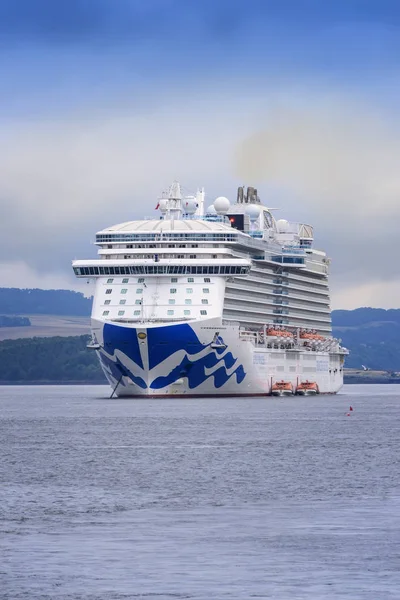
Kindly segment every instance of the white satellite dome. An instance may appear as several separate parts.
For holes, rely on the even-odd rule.
[[[161,212],[162,213],[164,214],[167,210],[168,204],[168,200],[166,199],[161,199],[159,202],[159,208]]]
[[[195,198],[189,197],[184,199],[183,204],[183,212],[187,214],[191,215],[195,213],[198,207],[198,204]]]
[[[283,219],[279,219],[276,223],[277,229],[279,233],[287,233],[289,230],[289,224],[287,220]]]
[[[213,204],[214,204],[215,211],[219,214],[226,214],[228,211],[230,207],[230,202],[228,198],[222,196],[217,198],[216,199]]]
[[[210,207],[209,205],[206,211],[206,214],[216,214],[216,210],[213,204],[210,205]]]
[[[246,207],[245,211],[247,215],[248,215],[251,222],[253,222],[257,220],[260,215],[261,209],[261,207],[255,204],[250,204]]]

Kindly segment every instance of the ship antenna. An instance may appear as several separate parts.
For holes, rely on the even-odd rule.
[[[179,181],[174,181],[169,189],[168,196],[168,215],[171,220],[178,219],[181,217],[182,211],[182,200],[181,187]]]
[[[198,206],[197,211],[198,216],[203,217],[204,215],[204,209],[205,191],[203,186],[202,188],[197,190],[196,198]]]

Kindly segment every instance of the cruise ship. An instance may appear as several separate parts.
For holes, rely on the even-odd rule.
[[[87,346],[96,352],[113,394],[119,396],[144,397],[261,396],[287,394],[337,393],[342,386],[344,357],[349,352],[332,336],[328,280],[329,260],[324,252],[313,247],[313,229],[310,225],[274,218],[273,211],[264,205],[254,187],[238,187],[236,201],[220,196],[206,209],[204,189],[185,197],[177,181],[157,201],[155,216],[112,226],[96,233],[97,259],[72,261],[76,277],[96,280],[91,320],[92,342]]]

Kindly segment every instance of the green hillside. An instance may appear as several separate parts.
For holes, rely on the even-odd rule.
[[[107,383],[101,370],[94,352],[87,350],[86,346],[90,336],[70,337],[28,338],[24,339],[6,340],[0,342],[0,383],[63,383],[74,382]],[[367,365],[371,370],[382,371],[400,371],[400,344],[394,338],[382,343],[379,337],[385,332],[388,337],[395,338],[396,333],[381,326],[366,326],[362,330],[357,328],[335,333],[342,335],[344,344],[350,349],[351,353],[346,362],[346,367],[360,369],[362,364]],[[367,373],[351,374],[354,382],[373,382],[379,377],[382,382],[390,382],[384,379],[385,373]],[[373,335],[377,335],[377,340],[371,341]]]
[[[332,313],[333,332],[335,336],[341,338],[344,345],[350,350],[350,354],[346,361],[346,367],[357,369],[364,365],[373,370],[400,371],[400,309],[392,309],[388,310],[371,308],[360,308],[352,311],[339,310]]]
[[[81,293],[68,290],[52,290],[30,289],[8,288],[0,288],[0,315],[32,315],[36,314],[53,315],[84,316],[89,316],[91,311],[92,299],[86,297]]]
[[[337,310],[332,312],[333,335],[342,339],[342,343],[351,351],[346,361],[346,368],[361,369],[363,364],[372,370],[383,371],[400,371],[400,309],[359,308],[355,310]],[[59,337],[46,340],[15,340],[11,347],[14,359],[12,365],[4,352],[0,370],[0,381],[10,379],[28,380],[42,368],[43,361],[52,368],[49,377],[60,380],[70,377],[74,379],[97,377],[101,376],[95,357],[86,351],[83,337]],[[0,288],[0,328],[21,325],[29,326],[29,320],[24,315],[43,315],[88,317],[91,311],[92,299],[84,297],[83,294],[67,290],[53,290]],[[68,352],[68,360],[63,367],[62,362],[65,358],[64,352]],[[0,342],[0,349],[4,349],[6,344],[12,341]],[[67,322],[65,329],[67,336],[70,329]],[[9,366],[13,375],[6,375]],[[45,377],[46,367],[41,377]],[[57,330],[57,335],[64,333]],[[3,339],[8,335],[3,333]]]
[[[359,327],[373,323],[378,324],[388,322],[400,323],[400,309],[384,309],[363,307],[352,310],[338,310],[332,311],[332,324],[336,327]]]
[[[0,382],[39,382],[70,382],[74,381],[85,382],[106,382],[95,353],[87,350],[86,346],[90,336],[71,337],[32,338],[12,340],[5,340],[0,343]]]

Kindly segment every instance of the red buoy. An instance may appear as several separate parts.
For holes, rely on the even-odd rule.
[[[351,405],[349,409],[351,411],[353,411],[353,407]]]
[[[346,416],[351,416],[351,414],[349,413],[347,413]]]

